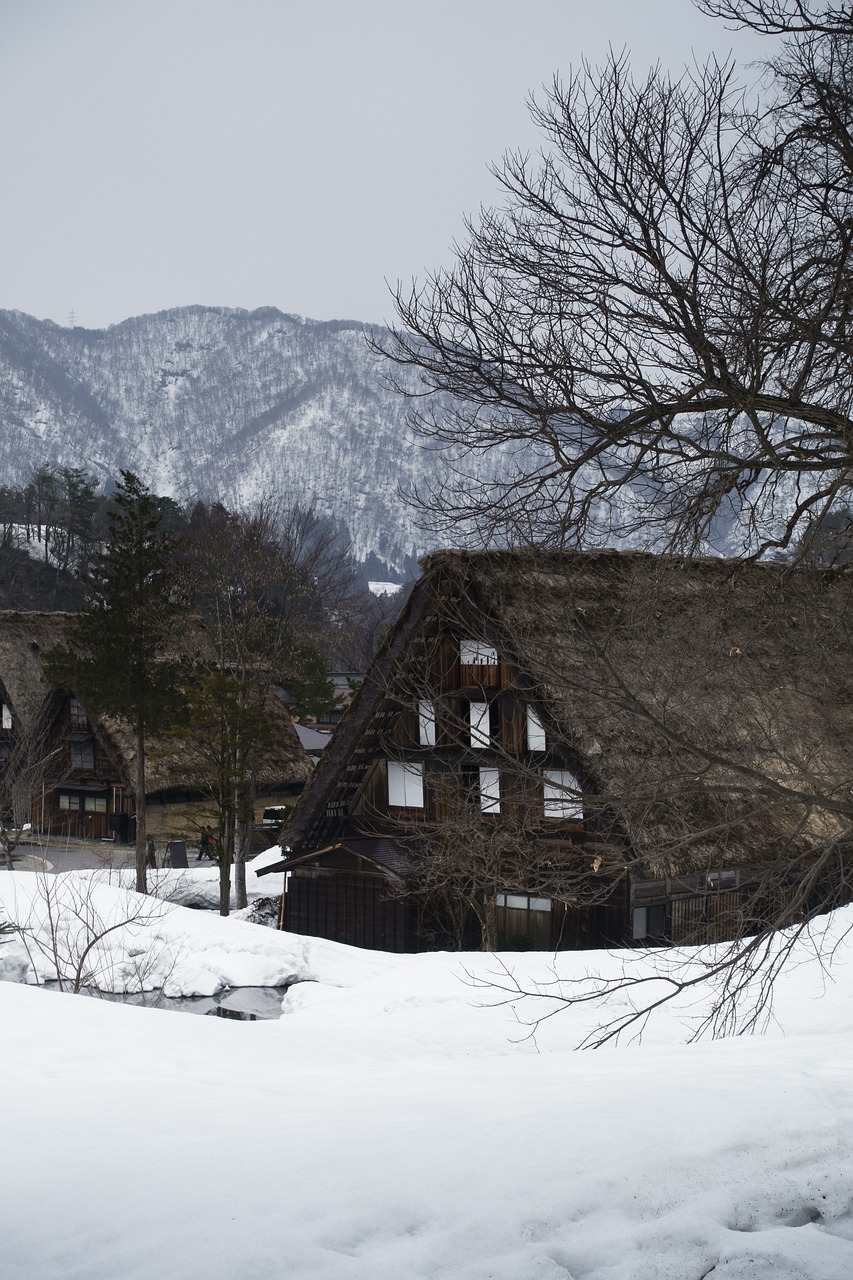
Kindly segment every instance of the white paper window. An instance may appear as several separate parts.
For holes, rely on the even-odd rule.
[[[10,709],[4,702],[2,705],[2,729],[6,730],[13,728],[12,717]]]
[[[497,665],[498,661],[496,648],[475,640],[461,640],[460,645],[460,661],[462,665],[482,666],[487,665]]]
[[[526,726],[527,740],[527,747],[529,751],[546,751],[546,737],[544,728],[536,710],[528,705],[526,714],[527,722]]]
[[[435,706],[431,701],[421,700],[418,705],[419,744],[425,746],[436,746],[436,723]]]
[[[583,818],[583,805],[578,781],[570,771],[559,770],[544,772],[544,816],[554,818]]]
[[[484,702],[470,702],[470,732],[471,746],[475,748],[488,748],[490,744],[490,721],[489,704]]]
[[[529,897],[525,895],[498,894],[495,899],[497,907],[506,907],[536,911],[548,912],[552,911],[552,903],[550,899],[534,897]]]
[[[500,777],[499,770],[488,768],[479,768],[479,782],[481,810],[485,813],[496,814],[500,812]]]
[[[389,761],[387,766],[388,774],[388,807],[423,808],[423,766],[419,763],[404,764]]]

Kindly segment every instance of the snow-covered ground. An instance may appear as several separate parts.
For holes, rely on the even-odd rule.
[[[30,985],[1,982],[3,1210],[0,1219],[0,1276],[13,1280],[237,1280],[685,1280],[848,1280],[853,1274],[853,945],[840,939],[853,924],[853,910],[840,911],[827,925],[836,953],[830,982],[815,964],[792,965],[779,982],[775,1018],[763,1036],[686,1044],[700,1010],[694,1004],[664,1010],[645,1030],[642,1041],[579,1054],[573,1048],[602,1013],[586,1005],[550,1018],[531,1040],[527,1023],[543,1006],[521,999],[503,1003],[486,983],[509,966],[521,984],[550,981],[554,956],[386,955],[288,935],[172,905],[155,919],[109,936],[117,968],[155,934],[172,959],[168,980],[182,990],[295,977],[279,1022],[236,1023],[56,995]],[[615,972],[621,957],[588,953],[557,956],[561,975],[580,978],[599,962]],[[4,913],[27,898],[32,927],[40,927],[36,898],[23,892],[24,873],[0,883]],[[97,884],[99,919],[135,901],[124,889]]]

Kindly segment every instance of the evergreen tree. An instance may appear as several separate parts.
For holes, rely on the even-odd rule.
[[[74,568],[78,573],[85,571],[97,541],[96,525],[99,503],[97,492],[98,487],[96,478],[81,468],[73,467],[61,467],[59,473],[63,493],[65,538],[62,555],[56,558],[63,569]]]
[[[71,688],[91,713],[114,715],[132,726],[137,751],[132,782],[136,806],[136,888],[146,893],[145,761],[147,735],[165,730],[178,716],[182,701],[177,684],[179,665],[166,659],[165,650],[179,609],[174,599],[175,571],[173,561],[174,539],[163,532],[161,502],[130,472],[122,470],[109,519],[110,535],[107,550],[97,556],[87,581],[89,601],[77,614],[69,635],[69,649],[45,655],[45,668],[48,681]]]

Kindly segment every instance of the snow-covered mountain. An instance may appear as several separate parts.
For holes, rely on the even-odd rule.
[[[406,423],[408,403],[383,381],[382,359],[371,353],[365,340],[366,326],[354,321],[313,322],[269,308],[251,310],[193,306],[133,318],[103,330],[67,328],[14,311],[0,311],[0,476],[5,484],[19,484],[41,463],[82,466],[109,480],[123,467],[134,471],[156,491],[184,500],[197,496],[239,506],[267,492],[314,503],[320,512],[345,526],[359,560],[374,556],[396,570],[431,545],[397,490],[436,474],[437,454],[417,446]]]

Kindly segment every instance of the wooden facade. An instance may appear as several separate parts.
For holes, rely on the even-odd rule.
[[[353,737],[346,759],[291,858],[280,864],[289,871],[281,924],[290,930],[371,948],[413,950],[482,942],[476,909],[451,925],[430,885],[430,866],[455,827],[481,844],[490,867],[482,882],[497,944],[502,949],[568,949],[622,943],[630,937],[629,893],[622,878],[585,876],[596,861],[613,863],[614,853],[584,802],[584,768],[567,744],[545,726],[532,686],[483,633],[482,622],[470,614],[447,631],[433,615],[408,647],[405,663],[376,683],[373,671],[357,701],[371,705],[361,737]],[[340,854],[330,855],[329,841],[351,845],[380,839],[406,845],[397,867],[340,865]],[[529,882],[515,857],[497,852],[496,833],[508,829],[552,852],[548,871],[531,862]],[[301,803],[283,836],[290,844],[305,812]],[[476,879],[465,886],[465,893],[480,892]],[[586,878],[587,890],[579,894],[577,884]],[[466,871],[458,868],[458,884],[464,883]],[[337,734],[347,736],[348,719]]]
[[[53,695],[49,703],[46,739],[52,750],[49,773],[39,796],[34,798],[34,826],[43,834],[84,839],[90,841],[115,840],[128,843],[133,836],[132,817],[135,806],[128,780],[119,760],[89,719],[85,709],[75,696],[63,693]]]
[[[417,950],[417,929],[413,904],[397,897],[390,891],[388,878],[380,873],[352,871],[316,865],[292,870],[286,895],[283,927],[290,932],[324,938],[351,945],[392,952],[409,952]]]

